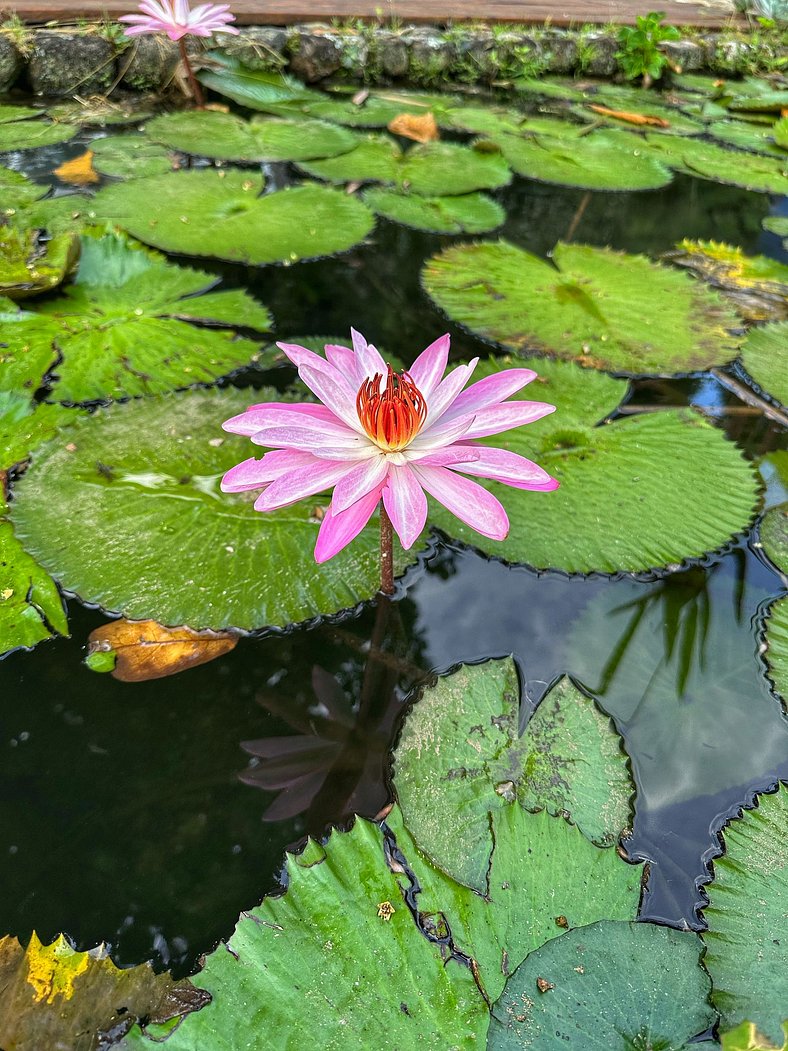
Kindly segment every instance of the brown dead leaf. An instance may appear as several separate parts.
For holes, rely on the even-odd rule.
[[[63,163],[53,171],[54,175],[63,182],[73,185],[81,186],[98,183],[100,179],[92,164],[94,153],[90,149],[72,160]]]
[[[89,637],[89,654],[101,652],[115,652],[116,664],[111,673],[116,679],[126,682],[141,682],[167,676],[210,661],[234,649],[239,637],[232,632],[196,631],[188,627],[171,628],[162,626],[153,620],[135,621],[120,619],[108,623],[92,631]]]
[[[615,110],[598,104],[591,104],[589,108],[600,115],[612,117],[634,125],[643,126],[653,126],[665,128],[670,127],[670,122],[664,118],[632,112]]]
[[[407,113],[399,114],[388,125],[388,130],[393,133],[420,143],[425,143],[439,139],[439,131],[433,114],[429,112],[422,115],[416,115]]]

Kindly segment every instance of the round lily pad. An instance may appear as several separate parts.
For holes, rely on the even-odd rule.
[[[725,184],[738,186],[752,191],[784,195],[788,193],[788,176],[785,163],[779,158],[728,149],[713,143],[675,136],[650,134],[646,136],[647,145],[667,166]]]
[[[623,418],[602,426],[596,425],[613,411],[627,391],[627,384],[608,376],[549,359],[530,359],[526,365],[538,372],[540,381],[524,391],[525,400],[536,398],[556,404],[556,412],[534,423],[484,440],[535,460],[560,481],[561,489],[543,494],[513,489],[494,483],[484,483],[506,507],[511,526],[508,538],[501,542],[484,539],[433,503],[429,520],[453,536],[510,562],[580,573],[646,570],[701,556],[718,548],[749,525],[758,503],[758,483],[755,471],[721,432],[692,411],[670,410]],[[477,368],[476,376],[515,364],[511,359],[494,359]]]
[[[597,190],[626,191],[653,189],[668,184],[673,177],[667,167],[642,147],[639,139],[624,132],[609,131],[594,133],[579,139],[576,135],[570,138],[541,135],[532,138],[504,135],[496,138],[506,160],[518,174],[537,181]]]
[[[68,634],[68,627],[62,599],[53,580],[20,545],[9,522],[0,518],[0,657],[16,648],[30,648],[55,633]]]
[[[505,209],[483,193],[441,197],[425,197],[413,194],[405,194],[380,188],[366,190],[363,200],[376,213],[387,219],[413,228],[437,233],[456,234],[465,233],[474,234],[487,232],[501,226],[506,217]]]
[[[62,282],[76,262],[79,252],[78,242],[73,234],[63,233],[47,241],[41,241],[36,230],[21,231],[11,227],[0,227],[0,295],[15,299],[23,299],[50,291]]]
[[[779,323],[751,329],[741,351],[742,363],[749,374],[758,385],[783,405],[788,405],[788,339],[788,322]]]
[[[375,594],[379,584],[377,527],[372,524],[344,551],[320,568],[315,565],[313,551],[319,525],[313,512],[322,502],[317,498],[267,515],[254,512],[252,494],[225,495],[218,488],[224,472],[250,455],[249,439],[225,434],[221,423],[249,406],[250,392],[230,388],[145,398],[113,406],[75,424],[69,433],[69,450],[57,442],[41,450],[16,486],[12,512],[16,533],[23,545],[64,587],[86,601],[135,619],[154,619],[165,625],[251,629],[300,621],[351,607]],[[282,399],[275,391],[253,391],[255,401]]]
[[[788,216],[769,216],[763,220],[762,224],[763,228],[780,236],[788,237]]]
[[[93,166],[96,171],[105,175],[121,178],[137,178],[165,173],[171,171],[173,167],[171,152],[141,134],[133,135],[115,135],[93,140],[90,145],[93,152]]]
[[[415,146],[403,153],[391,138],[369,136],[353,150],[341,156],[321,161],[299,163],[299,167],[309,174],[333,183],[360,182],[378,182],[395,185],[411,192],[428,196],[465,194],[479,189],[493,189],[507,184],[511,179],[511,173],[501,154],[484,152],[473,147],[443,142],[432,142]]]
[[[776,145],[784,150],[788,150],[788,117],[783,117],[773,125],[772,131]]]
[[[17,209],[38,199],[48,192],[49,187],[34,182],[23,174],[12,169],[0,167],[0,215],[9,216]]]
[[[419,116],[429,113],[434,114],[438,123],[443,123],[446,113],[459,101],[455,96],[389,89],[370,93],[364,100],[356,103],[349,99],[323,97],[300,104],[301,113],[353,127],[368,128],[385,128],[397,117],[405,114]]]
[[[192,170],[125,182],[103,188],[94,198],[93,211],[99,216],[113,221],[141,240],[166,251],[219,258],[252,265],[315,258],[347,250],[365,238],[375,224],[373,214],[359,199],[325,187],[304,185],[261,196],[263,181],[259,174],[227,170]]]
[[[2,104],[0,107],[0,124],[4,124],[33,118],[42,116],[42,110],[21,105],[7,104]]]
[[[748,111],[760,113],[769,112],[778,113],[788,108],[788,90],[773,90],[768,87],[757,94],[742,94],[735,97],[729,102],[729,110],[734,111]]]
[[[18,120],[0,123],[0,153],[32,149],[67,141],[74,137],[79,130],[77,126],[43,120]]]
[[[783,503],[768,510],[761,521],[759,532],[761,543],[766,554],[781,572],[788,572],[788,503]]]
[[[0,299],[0,326],[2,333],[0,344],[0,391],[20,393],[25,392],[31,397],[41,385],[44,376],[58,358],[54,343],[55,328],[51,323],[36,313],[21,310],[9,299]]]
[[[559,244],[553,251],[553,265],[504,241],[496,243],[466,244],[446,249],[428,261],[423,272],[424,287],[450,318],[486,339],[495,341],[508,349],[545,352],[618,373],[631,374],[665,374],[701,370],[734,358],[740,340],[728,333],[740,324],[734,313],[716,293],[686,276],[645,258],[588,246]]]
[[[141,122],[148,118],[151,114],[150,104],[152,100],[150,96],[146,99],[138,97],[127,101],[117,101],[112,98],[103,98],[96,96],[86,100],[64,100],[48,107],[46,113],[57,122],[76,125],[78,128],[133,124]]]
[[[231,114],[207,111],[186,111],[159,116],[146,125],[146,134],[156,142],[185,153],[219,159],[244,162],[304,160],[337,156],[352,149],[359,142],[353,133],[328,122],[309,120],[279,120],[272,118],[256,118],[249,122]]]
[[[708,125],[706,132],[715,139],[734,146],[742,150],[770,155],[779,155],[779,149],[775,144],[774,129],[769,126],[763,127],[751,125],[741,121],[721,120]]]
[[[530,954],[510,978],[501,997],[493,1006],[487,1045],[488,1051],[521,1051],[526,1048],[537,1048],[541,1051],[582,1051],[594,1047],[612,1051],[659,1049],[683,1051],[692,1039],[716,1023],[716,1013],[709,1003],[710,981],[700,962],[702,944],[697,934],[644,923],[601,921],[562,935]]]
[[[307,87],[297,79],[281,73],[250,69],[237,59],[219,51],[214,51],[211,56],[211,68],[199,71],[198,78],[205,86],[249,108],[264,110],[271,106],[325,98],[321,93]]]
[[[767,647],[766,658],[770,676],[784,703],[788,697],[788,597],[784,596],[775,601],[770,608],[766,624],[765,640]],[[788,538],[786,538],[785,556],[782,562],[783,567],[788,565]]]

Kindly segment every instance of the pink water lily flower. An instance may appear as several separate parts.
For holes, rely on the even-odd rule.
[[[323,562],[337,554],[359,534],[381,502],[404,548],[410,548],[424,529],[428,511],[426,493],[431,495],[462,521],[486,537],[503,541],[510,526],[504,507],[491,492],[464,475],[488,478],[519,489],[551,491],[559,485],[540,466],[515,453],[478,443],[478,439],[530,423],[554,411],[553,404],[508,399],[537,376],[531,369],[515,368],[494,373],[466,387],[479,359],[457,366],[445,376],[451,338],[445,334],[424,350],[406,372],[396,373],[361,335],[352,329],[352,348],[327,344],[324,357],[296,344],[277,343],[298,369],[299,376],[321,403],[262,403],[225,422],[224,430],[250,437],[255,444],[272,449],[260,459],[250,458],[227,472],[221,486],[226,493],[263,489],[253,506],[261,513],[283,508],[333,487],[333,498],[321,522],[315,550],[316,561]]]
[[[230,13],[230,6],[226,4],[202,4],[192,10],[189,6],[188,0],[141,0],[138,6],[141,13],[121,16],[118,21],[131,25],[124,33],[128,37],[147,34],[164,33],[173,41],[179,41],[186,36],[209,37],[215,33],[226,33],[237,34],[239,30],[227,24],[235,20],[235,16]]]

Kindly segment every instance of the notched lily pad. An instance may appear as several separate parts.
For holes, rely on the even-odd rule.
[[[788,406],[788,321],[751,329],[743,347],[741,355],[743,365],[756,384],[784,406]]]
[[[104,175],[120,178],[138,178],[167,173],[178,167],[172,152],[145,136],[146,135],[115,135],[93,140],[91,146],[93,153],[93,165],[96,171]]]
[[[0,167],[0,215],[9,218],[14,214],[15,210],[36,200],[46,194],[50,187],[36,183],[23,174],[12,169]]]
[[[62,283],[76,263],[79,253],[79,241],[73,234],[64,233],[45,241],[39,238],[36,230],[20,231],[11,227],[0,227],[0,295],[16,300],[30,297],[52,290]]]
[[[652,152],[668,166],[680,171],[701,176],[720,183],[738,186],[756,192],[785,195],[788,191],[788,173],[784,159],[736,150],[726,149],[719,145],[691,138],[681,138],[677,136],[648,134],[645,139]]]
[[[26,553],[15,536],[11,524],[0,517],[0,658],[8,652],[21,648],[30,648],[57,633],[68,636],[68,625],[62,598],[54,581],[31,556]],[[3,969],[2,950],[3,944],[0,940],[0,1046],[9,1046],[2,1038],[4,1026],[10,1023],[7,1011],[3,1011],[2,973]],[[0,509],[2,506],[2,492],[0,492]]]
[[[436,233],[457,234],[465,233],[474,234],[487,232],[500,226],[505,220],[505,209],[485,194],[477,193],[458,196],[425,197],[414,194],[405,194],[378,188],[366,190],[363,200],[375,212],[385,218],[409,227]]]

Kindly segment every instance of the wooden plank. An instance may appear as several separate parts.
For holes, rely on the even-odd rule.
[[[231,5],[239,24],[282,25],[300,22],[328,21],[332,18],[363,18],[380,22],[384,25],[392,21],[443,25],[450,22],[468,21],[505,22],[527,24],[547,21],[557,25],[616,22],[632,24],[637,15],[647,13],[656,7],[665,12],[667,23],[721,28],[736,22],[729,5],[719,0],[669,0],[655,4],[655,0],[558,0],[557,4],[544,0],[459,0],[234,0]],[[64,22],[117,16],[135,9],[132,0],[23,0],[0,7],[4,13],[14,11],[27,23]]]

